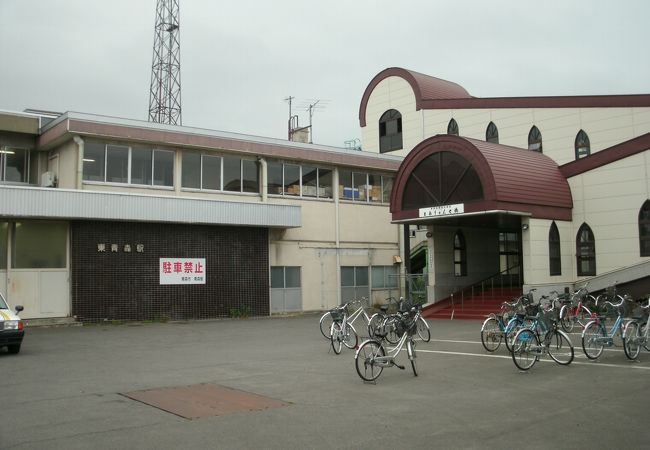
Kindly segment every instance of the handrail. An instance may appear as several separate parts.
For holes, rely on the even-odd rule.
[[[462,288],[452,293],[451,298],[452,310],[455,309],[455,297],[460,296],[461,308],[462,309],[464,305],[464,298],[467,292],[471,291],[471,297],[475,297],[475,290],[479,290],[484,300],[485,291],[488,287],[493,290],[495,287],[495,280],[498,280],[498,286],[502,291],[505,286],[504,283],[504,275],[513,276],[517,276],[517,285],[521,286],[522,277],[521,270],[521,264],[517,264],[509,267],[484,279]],[[509,273],[514,269],[518,269],[516,274]],[[510,288],[512,285],[512,280],[507,284]]]

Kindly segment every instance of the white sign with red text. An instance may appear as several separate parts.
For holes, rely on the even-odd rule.
[[[205,284],[206,276],[205,258],[160,258],[160,285],[195,284]]]

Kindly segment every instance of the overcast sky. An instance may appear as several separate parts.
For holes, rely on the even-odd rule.
[[[182,121],[188,126],[286,139],[288,114],[287,96],[294,96],[297,107],[321,99],[313,118],[313,140],[319,144],[344,146],[344,141],[360,137],[358,110],[361,97],[370,80],[385,67],[402,67],[458,83],[476,97],[629,94],[650,94],[650,1],[644,0],[452,0],[313,0],[180,0]],[[0,109],[21,111],[27,108],[60,111],[74,111],[145,120],[148,114],[156,0],[0,0]],[[304,126],[310,120],[305,109],[294,108]]]

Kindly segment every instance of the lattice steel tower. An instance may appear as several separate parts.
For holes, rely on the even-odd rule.
[[[179,0],[157,0],[156,17],[149,107],[149,121],[154,122],[178,125],[182,125],[181,114],[180,54],[179,5]]]

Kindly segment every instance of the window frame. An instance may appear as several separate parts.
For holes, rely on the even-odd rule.
[[[485,136],[486,143],[487,142],[493,143],[495,144],[499,144],[499,137],[498,128],[494,122],[492,121],[491,120],[486,129]]]
[[[597,275],[596,266],[595,236],[591,228],[587,223],[583,223],[578,230],[576,237],[576,256],[577,276],[593,276]],[[586,270],[583,270],[582,265],[583,261],[588,264]],[[583,239],[584,236],[588,239]]]
[[[575,159],[577,160],[585,157],[590,156],[591,152],[590,145],[590,141],[587,133],[582,129],[577,133],[574,143],[575,155]]]
[[[548,243],[549,251],[549,276],[562,276],[561,251],[561,240],[559,230],[554,220],[549,227]]]
[[[398,110],[394,109],[389,109],[380,116],[378,123],[379,148],[380,154],[403,149],[402,116]]]
[[[528,150],[543,153],[542,135],[540,131],[537,126],[533,125],[528,135]]]
[[[463,232],[459,229],[454,233],[453,244],[453,253],[454,275],[456,277],[463,277],[467,276],[467,252],[466,241]]]
[[[639,252],[641,257],[646,257],[650,256],[650,199],[644,202],[639,211],[638,219],[639,235]]]
[[[447,129],[447,134],[452,135],[459,136],[459,127],[457,121],[453,118],[451,118],[448,124]]]
[[[31,160],[31,149],[22,147],[8,146],[2,146],[0,149],[0,182],[8,184],[29,184]],[[21,152],[23,156],[22,161],[23,161],[22,165],[21,180],[7,180],[7,164],[9,159],[11,159],[9,155],[16,155],[17,152]]]

